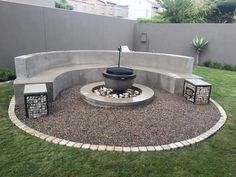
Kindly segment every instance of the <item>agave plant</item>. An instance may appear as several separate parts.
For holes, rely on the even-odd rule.
[[[204,47],[205,49],[206,45],[207,47],[208,41],[202,37],[195,36],[197,37],[193,38],[192,42],[194,49],[195,47],[196,53],[196,57],[195,64],[198,65],[199,63],[200,54]]]

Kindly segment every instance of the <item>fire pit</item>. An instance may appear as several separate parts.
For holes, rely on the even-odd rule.
[[[80,93],[83,100],[92,105],[102,107],[116,107],[133,106],[143,104],[148,104],[153,100],[154,96],[154,91],[150,88],[146,86],[139,84],[135,84],[134,81],[136,77],[134,70],[128,67],[121,67],[120,64],[121,55],[122,49],[121,45],[118,50],[119,50],[119,58],[117,66],[113,66],[106,68],[103,74],[103,78],[104,82],[97,82],[88,84],[84,86],[80,89]]]
[[[122,49],[122,47],[119,47],[119,55],[118,66],[116,66],[108,67],[103,73],[104,80],[105,84],[106,87],[118,92],[122,92],[121,93],[130,88],[131,88],[134,83],[135,77],[136,79],[136,75],[133,70],[133,69],[126,67],[120,67],[120,61]]]
[[[114,92],[112,89],[108,88],[105,87],[104,82],[94,82],[96,83],[91,83],[84,86],[80,89],[80,94],[83,100],[92,105],[102,107],[118,107],[133,106],[147,104],[151,102],[153,100],[154,96],[154,91],[150,88],[140,84],[135,84],[130,88],[121,93]]]

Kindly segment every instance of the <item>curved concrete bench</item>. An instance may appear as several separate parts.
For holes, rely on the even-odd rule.
[[[15,63],[17,78],[14,82],[14,89],[16,101],[16,104],[23,104],[23,90],[25,84],[40,83],[46,83],[49,95],[49,101],[55,100],[57,95],[63,90],[78,84],[83,85],[87,83],[102,81],[102,71],[108,66],[117,64],[118,52],[114,51],[59,51],[57,52],[49,52],[26,55],[15,58]],[[122,54],[121,64],[132,67],[137,72],[137,77],[135,82],[149,86],[164,89],[172,93],[178,93],[182,92],[184,79],[189,78],[199,78],[198,76],[192,75],[193,59],[192,57],[154,53],[128,52]]]

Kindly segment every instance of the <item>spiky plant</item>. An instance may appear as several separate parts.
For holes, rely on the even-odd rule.
[[[208,42],[207,40],[202,37],[199,37],[197,36],[193,38],[192,42],[194,49],[195,47],[196,53],[196,57],[195,64],[198,65],[199,63],[200,54],[203,49],[207,46]]]

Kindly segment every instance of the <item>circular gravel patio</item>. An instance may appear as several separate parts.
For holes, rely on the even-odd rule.
[[[212,102],[208,105],[195,105],[188,101],[181,95],[177,95],[171,94],[163,90],[153,89],[155,93],[155,98],[150,104],[123,108],[103,108],[91,106],[82,100],[80,96],[80,85],[66,90],[65,90],[58,96],[57,100],[50,105],[50,114],[44,117],[33,119],[27,119],[24,115],[24,107],[16,107],[16,116],[25,124],[34,129],[44,133],[55,137],[85,144],[92,144],[112,146],[122,146],[126,147],[133,146],[148,146],[168,144],[193,138],[205,132],[215,125],[219,120],[221,116],[217,108]]]

